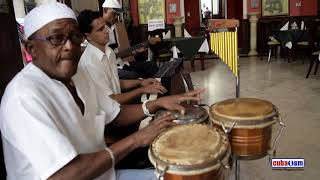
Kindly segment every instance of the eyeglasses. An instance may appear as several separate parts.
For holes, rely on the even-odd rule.
[[[52,36],[42,37],[35,37],[31,38],[34,40],[38,40],[49,41],[52,45],[56,46],[65,45],[68,39],[73,43],[77,45],[80,45],[84,40],[84,35],[80,33],[73,33],[67,36],[63,34],[51,35]]]

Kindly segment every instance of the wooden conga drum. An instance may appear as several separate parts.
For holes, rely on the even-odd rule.
[[[164,177],[164,180],[224,180],[225,178],[226,171],[230,150],[227,136],[222,131],[217,128],[211,128],[204,124],[187,124],[185,125],[178,125],[165,131],[159,135],[149,147],[149,159],[154,166],[159,176]]]
[[[282,126],[282,123],[278,115],[278,112],[275,106],[271,103],[267,101],[259,99],[251,98],[239,98],[235,99],[231,99],[216,103],[211,106],[209,110],[209,115],[214,124],[215,125],[223,129],[227,133],[229,134],[229,139],[231,146],[232,153],[237,156],[244,158],[253,159],[259,158],[267,155],[271,147],[272,129],[272,125],[279,121]],[[280,136],[282,129],[281,130],[276,139]]]

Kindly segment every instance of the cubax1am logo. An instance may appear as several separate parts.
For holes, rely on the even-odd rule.
[[[305,161],[304,158],[272,158],[271,165],[273,169],[288,169],[292,170],[297,169],[304,169],[305,165]]]

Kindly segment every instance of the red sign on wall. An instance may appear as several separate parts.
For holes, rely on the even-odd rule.
[[[166,0],[166,12],[167,24],[172,24],[174,21],[174,17],[178,17],[181,16],[180,4],[180,0]]]
[[[316,16],[317,14],[317,0],[290,0],[290,16]]]
[[[261,13],[261,0],[248,0],[247,3],[247,7],[249,15],[251,13]]]

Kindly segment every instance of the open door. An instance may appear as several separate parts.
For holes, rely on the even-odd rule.
[[[185,27],[189,33],[193,36],[199,34],[200,28],[200,3],[199,1],[201,0],[184,0],[185,18]]]

